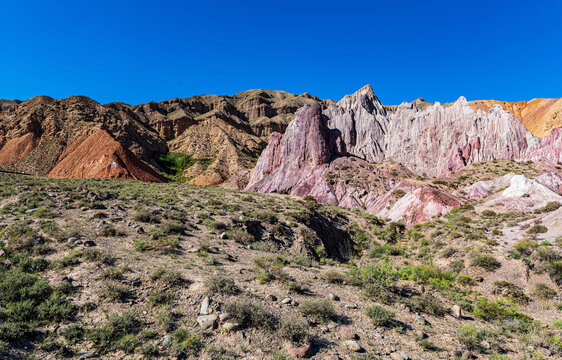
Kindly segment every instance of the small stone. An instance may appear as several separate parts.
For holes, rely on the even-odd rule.
[[[299,303],[295,300],[294,299],[291,301],[291,305],[297,307],[295,306],[299,306]]]
[[[455,318],[460,319],[462,315],[461,309],[459,305],[455,304],[456,305],[453,305],[451,309],[452,313]]]
[[[405,360],[402,356],[401,354],[395,353],[391,353],[390,356],[391,359],[394,360]]]
[[[267,294],[265,298],[268,301],[277,301],[277,297],[276,296],[271,294]]]
[[[418,330],[414,333],[416,333],[416,336],[422,339],[427,338],[427,334],[423,333],[425,332],[421,330]]]
[[[228,235],[224,232],[220,234],[219,237],[221,239],[228,239]]]
[[[72,286],[76,288],[76,287],[80,287],[82,285],[77,281],[72,281],[71,284]]]
[[[361,351],[361,347],[356,341],[352,340],[345,340],[343,344],[345,348],[349,350],[350,351],[358,352]]]
[[[170,346],[171,340],[170,336],[165,336],[161,339],[160,343],[163,347],[167,347],[169,344]]]
[[[378,333],[375,333],[374,336],[378,338],[382,338],[380,339],[384,338],[382,334]]]
[[[330,324],[329,322],[327,326],[328,328],[329,329],[333,329],[337,328],[338,324],[334,322],[330,322]]]
[[[212,331],[216,326],[217,321],[219,317],[215,314],[211,315],[206,315],[200,316],[196,319],[203,332],[205,332]]]
[[[77,237],[71,237],[67,240],[70,244],[74,243],[79,240]]]
[[[224,313],[219,315],[219,320],[221,321],[225,321],[229,319],[230,317],[231,319],[231,314],[229,313]]]
[[[357,307],[356,305],[352,304],[346,304],[344,307],[348,309],[356,309]]]
[[[340,298],[336,295],[332,293],[328,293],[330,294],[328,295],[330,299],[335,301],[339,301]]]
[[[282,300],[281,303],[283,304],[287,304],[291,303],[292,299],[290,298],[286,298]]]
[[[91,247],[96,246],[96,243],[94,241],[90,240],[87,240],[83,242],[83,245],[87,247]]]
[[[235,331],[239,329],[239,325],[238,323],[230,322],[226,322],[222,324],[222,328],[227,331]]]
[[[416,314],[415,319],[416,321],[420,323],[425,325],[426,323],[427,325],[427,321],[423,316],[417,315]]]
[[[81,353],[78,359],[80,360],[96,358],[97,356],[96,352],[95,351],[91,351],[89,352]]]
[[[100,220],[99,222],[98,220],[97,226],[100,227],[104,225],[105,223],[105,221],[104,220]]]
[[[310,343],[308,343],[298,347],[294,347],[289,344],[287,347],[287,353],[288,351],[290,357],[293,359],[305,358],[309,356],[312,349],[312,347]]]
[[[206,297],[202,300],[199,314],[202,315],[208,315],[209,313],[208,308],[209,310],[210,301],[209,297]]]

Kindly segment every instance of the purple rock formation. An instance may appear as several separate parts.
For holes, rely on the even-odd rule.
[[[540,160],[554,164],[562,161],[562,129],[556,129],[546,138],[536,138],[514,117],[498,105],[493,106],[489,112],[474,111],[463,96],[448,108],[438,103],[420,111],[414,104],[402,103],[393,115],[386,112],[369,85],[357,92],[326,108],[322,114],[320,105],[306,105],[297,112],[284,135],[272,133],[269,144],[258,161],[246,190],[261,192],[283,192],[299,196],[311,195],[321,202],[335,204],[352,208],[361,206],[371,213],[412,224],[445,214],[451,207],[461,204],[458,200],[437,190],[406,182],[399,185],[391,173],[400,173],[404,179],[413,178],[412,173],[434,177],[445,175],[472,163],[495,159],[528,160]],[[397,186],[407,194],[396,202],[391,192]]]

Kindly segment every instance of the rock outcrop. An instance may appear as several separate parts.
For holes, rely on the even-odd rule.
[[[434,178],[450,174],[469,164],[496,159],[505,159],[518,161],[537,160],[553,164],[562,163],[560,129],[554,129],[548,137],[538,139],[526,130],[519,120],[498,105],[493,106],[489,112],[474,111],[464,97],[447,107],[437,103],[420,110],[413,104],[403,103],[391,112],[387,112],[375,95],[369,85],[346,97],[336,104],[332,104],[322,111],[320,105],[308,105],[299,110],[284,135],[272,133],[270,143],[258,161],[246,190],[262,192],[281,192],[300,196],[311,195],[321,202],[337,204],[349,207],[362,207],[373,214],[412,224],[442,215],[461,203],[458,199],[432,187],[410,181],[402,182],[403,197],[393,202],[392,191],[399,188],[397,182],[388,181],[388,177],[376,184],[360,174],[359,168],[369,169],[374,175],[373,163],[388,162],[396,163],[418,176]],[[491,189],[474,189],[474,196],[487,194]],[[385,176],[378,173],[379,180]]]

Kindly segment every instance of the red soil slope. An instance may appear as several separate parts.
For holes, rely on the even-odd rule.
[[[0,149],[0,165],[12,163],[26,156],[33,151],[37,144],[37,142],[32,133],[28,133],[24,135],[10,140]]]
[[[59,178],[102,178],[106,177],[157,182],[165,182],[165,180],[147,165],[140,160],[130,151],[118,142],[105,130],[97,130],[78,145],[72,144],[70,147],[75,149],[66,156],[49,172],[48,176]],[[82,140],[78,138],[77,142]]]

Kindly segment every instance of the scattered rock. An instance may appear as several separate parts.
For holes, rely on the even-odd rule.
[[[239,325],[238,323],[230,322],[226,322],[222,324],[222,328],[227,331],[234,331],[238,330],[240,326]]]
[[[349,350],[350,351],[358,352],[361,351],[362,348],[361,347],[356,341],[352,340],[345,340],[343,344],[345,348]]]
[[[197,317],[197,321],[203,332],[206,332],[211,331],[216,328],[218,317],[215,313],[211,315],[204,315]]]
[[[461,309],[459,305],[455,304],[456,305],[453,305],[451,310],[453,315],[455,318],[459,319],[463,316],[462,315]]]
[[[271,294],[267,294],[265,298],[268,301],[277,301],[277,297],[276,296]]]
[[[291,303],[292,299],[290,298],[286,298],[282,300],[281,303],[283,304],[287,304]]]
[[[331,300],[338,301],[340,300],[339,296],[336,295],[332,293],[328,293],[330,294],[328,295]]]
[[[83,245],[86,247],[91,247],[96,246],[96,243],[93,241],[91,240],[87,240],[83,242]]]
[[[171,340],[170,336],[165,336],[161,339],[160,343],[163,347],[167,347],[169,344],[170,346]]]
[[[290,357],[294,359],[305,358],[309,356],[311,352],[312,348],[311,344],[309,343],[296,347],[290,345],[287,346],[287,351]]]
[[[91,351],[89,352],[81,353],[78,359],[81,360],[88,359],[92,359],[97,357],[97,355],[95,351]]]
[[[416,333],[416,336],[422,339],[427,338],[427,334],[423,333],[425,332],[421,330],[418,330],[414,333]]]
[[[348,309],[357,309],[357,306],[354,304],[346,304],[344,307]]]
[[[219,315],[219,319],[220,321],[224,321],[228,320],[231,316],[231,314],[229,313],[224,313]]]
[[[208,315],[209,313],[209,309],[210,301],[209,297],[206,297],[202,300],[199,314],[202,315]]]

